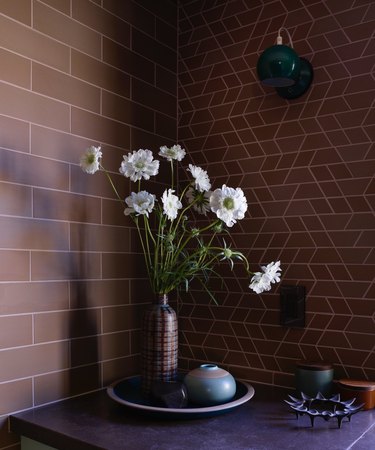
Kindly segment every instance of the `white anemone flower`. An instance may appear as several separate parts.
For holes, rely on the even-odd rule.
[[[186,193],[186,196],[190,204],[194,202],[193,207],[194,210],[203,215],[207,215],[207,212],[210,211],[210,207],[209,203],[210,201],[210,197],[212,193],[211,191],[204,192],[200,192],[197,190],[193,188],[195,187],[190,186]]]
[[[163,194],[162,197],[163,208],[164,214],[166,214],[169,220],[175,220],[178,214],[178,210],[182,208],[182,204],[177,196],[172,193],[176,192],[172,189],[166,189]]]
[[[121,174],[135,182],[142,179],[148,180],[152,176],[157,175],[159,168],[159,161],[153,159],[153,155],[151,151],[147,149],[140,149],[137,151],[133,151],[132,153],[128,153],[128,155],[123,155],[123,160],[119,169]]]
[[[216,214],[218,218],[222,220],[228,227],[232,227],[237,221],[243,219],[244,215],[247,210],[247,201],[241,188],[236,188],[236,189],[228,187],[224,184],[222,187],[217,189],[211,194],[210,201],[211,210]]]
[[[177,144],[169,148],[165,146],[160,147],[159,155],[165,158],[169,161],[175,160],[180,161],[185,157],[186,153],[186,152],[181,146]]]
[[[251,279],[250,285],[249,286],[252,290],[258,294],[260,294],[265,291],[269,291],[271,289],[271,285],[270,280],[267,274],[260,272],[256,272]]]
[[[211,185],[207,172],[201,168],[200,167],[189,164],[189,169],[186,170],[190,171],[195,180],[195,189],[199,191],[200,192],[208,191],[211,189]]]
[[[90,146],[90,147],[86,149],[85,153],[82,156],[80,160],[80,165],[83,171],[89,174],[93,174],[97,171],[99,170],[100,164],[100,160],[102,156],[101,147]]]
[[[268,277],[270,281],[270,283],[280,282],[281,270],[280,265],[280,261],[275,262],[277,263],[273,262],[270,263],[266,266],[261,266],[261,267],[263,271]]]
[[[271,289],[271,284],[280,281],[281,271],[280,265],[280,261],[270,263],[266,266],[261,266],[263,272],[256,272],[253,276],[250,283],[249,287],[253,290],[258,294]]]
[[[151,213],[154,207],[155,199],[155,195],[151,194],[146,191],[141,191],[137,193],[133,192],[132,191],[131,195],[126,198],[125,201],[128,206],[124,211],[124,215],[129,215],[134,213],[138,216],[139,215],[145,215],[149,218],[149,213]]]

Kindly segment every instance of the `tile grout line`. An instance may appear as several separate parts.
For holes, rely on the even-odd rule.
[[[345,449],[345,450],[349,450],[352,449],[355,444],[361,439],[373,428],[375,428],[375,423],[373,423],[370,427],[361,434],[350,446]]]

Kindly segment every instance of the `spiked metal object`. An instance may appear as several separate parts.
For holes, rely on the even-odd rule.
[[[356,399],[353,399],[345,401],[340,401],[340,394],[337,394],[327,400],[320,392],[313,398],[308,396],[301,392],[301,399],[298,399],[290,395],[287,396],[292,400],[284,400],[295,412],[297,419],[305,414],[309,416],[312,428],[314,425],[314,421],[316,417],[321,417],[326,421],[332,418],[336,418],[338,421],[338,427],[341,428],[342,421],[346,416],[350,422],[351,416],[361,410],[364,405],[363,403],[359,405],[353,405]]]

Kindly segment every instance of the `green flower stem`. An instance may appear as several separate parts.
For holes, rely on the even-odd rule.
[[[194,236],[194,234],[193,233],[189,233],[191,234],[187,237],[182,245],[179,242],[178,249],[180,249],[176,252],[174,260],[172,262],[174,263],[177,258]],[[207,231],[213,227],[218,223],[219,223],[219,220],[216,220],[216,221],[209,225],[199,230],[199,234],[203,232]],[[182,237],[184,235],[183,233]]]
[[[154,255],[154,269],[153,274],[152,283],[154,290],[158,288],[157,279],[157,274],[159,261],[160,245],[160,241],[162,222],[162,215],[157,214],[159,215],[158,226],[157,235],[157,239],[155,244]]]
[[[182,218],[185,214],[186,210],[187,211],[193,206],[194,202],[193,202],[189,204],[179,213],[179,214],[176,222],[174,228],[174,232],[176,232],[178,227],[180,224]],[[191,184],[190,182],[184,189],[181,195],[180,195],[179,199],[181,202],[182,204],[182,200],[187,191],[187,190]],[[172,220],[170,227],[170,232],[172,232],[173,222]]]
[[[124,203],[124,201],[120,196],[113,182],[111,177],[106,169],[100,164],[100,167],[106,175],[118,199],[121,203]]]
[[[151,279],[151,273],[150,269],[149,258],[147,258],[148,253],[147,253],[145,248],[144,241],[139,224],[138,218],[134,218],[134,222],[135,222],[140,240],[142,248],[144,255],[144,257],[149,278]]]
[[[145,229],[144,227],[145,243],[147,251],[147,255],[149,262],[149,266],[151,269],[152,265],[151,256],[150,250],[149,239],[150,234],[153,240],[153,238],[149,226],[147,218],[145,215],[143,215],[144,219],[144,223]]]

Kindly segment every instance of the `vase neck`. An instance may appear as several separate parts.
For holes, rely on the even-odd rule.
[[[157,294],[155,299],[154,302],[155,304],[162,305],[167,305],[168,303],[168,294]]]

